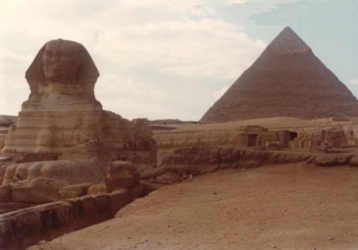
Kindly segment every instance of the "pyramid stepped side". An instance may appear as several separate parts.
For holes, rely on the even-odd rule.
[[[357,100],[348,89],[312,52],[312,50],[287,26],[270,44],[252,66],[243,73],[220,99],[209,109],[201,119],[201,121],[208,122],[223,122],[250,119],[286,116],[308,119],[327,117],[351,117],[358,116],[358,104]]]

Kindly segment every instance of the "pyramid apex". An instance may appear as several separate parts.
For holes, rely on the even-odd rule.
[[[287,30],[293,32],[294,32],[290,26],[286,26],[283,30]]]
[[[291,54],[302,54],[306,53],[312,49],[288,26],[286,26],[273,41],[269,44],[267,48],[271,51],[276,54],[286,55]]]

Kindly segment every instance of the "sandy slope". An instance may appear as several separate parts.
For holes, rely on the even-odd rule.
[[[358,249],[358,197],[357,193],[358,183],[358,169],[345,167],[321,168],[303,164],[291,164],[287,165],[271,165],[255,169],[241,170],[227,170],[196,177],[190,182],[165,187],[144,198],[137,200],[120,211],[117,218],[61,237],[43,245],[30,248],[33,249],[143,249],[336,249]]]

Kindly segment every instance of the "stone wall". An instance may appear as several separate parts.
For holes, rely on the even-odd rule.
[[[289,130],[283,130],[275,131],[266,129],[260,126],[247,126],[230,129],[206,129],[206,125],[199,125],[193,129],[187,130],[186,129],[182,130],[180,129],[167,131],[156,131],[153,137],[157,141],[158,163],[159,166],[164,157],[173,150],[186,147],[195,146],[207,146],[214,147],[212,146],[227,147],[238,147],[236,146],[248,147],[252,146],[255,147],[264,146],[268,142],[282,142],[283,146],[289,147]]]
[[[142,196],[141,186],[136,187],[128,190],[124,189],[117,190],[109,194],[93,195],[88,195],[78,198],[36,206],[0,215],[0,249],[14,250],[25,249],[30,246],[36,244],[42,240],[51,240],[64,234],[90,226],[112,218],[113,218],[117,211],[135,199]]]
[[[158,153],[158,166],[166,155],[170,154],[176,149],[193,146],[215,146],[222,147],[253,146],[282,145],[294,149],[302,149],[323,150],[326,148],[333,148],[356,147],[358,138],[358,129],[357,120],[354,118],[348,121],[333,121],[333,119],[305,120],[283,117],[281,118],[256,120],[226,123],[216,123],[208,124],[188,125],[172,130],[153,130],[154,134],[153,138],[157,141]],[[259,124],[257,126],[247,124]]]

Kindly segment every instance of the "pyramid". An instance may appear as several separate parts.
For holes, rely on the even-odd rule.
[[[314,55],[311,49],[290,27],[286,27],[267,47],[257,60],[239,77],[227,91],[204,115],[200,121],[205,122],[222,122],[261,118],[278,117],[286,116],[307,119],[313,119],[327,117],[334,117],[338,118],[358,116],[358,104],[357,100],[344,84]]]

